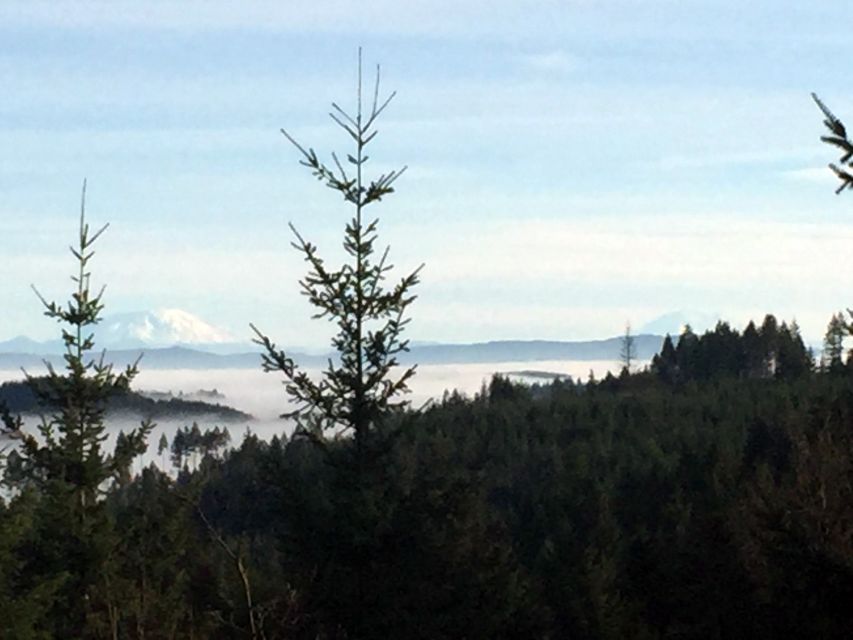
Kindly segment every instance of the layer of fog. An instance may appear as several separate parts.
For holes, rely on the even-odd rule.
[[[255,418],[248,422],[225,423],[211,416],[199,416],[189,419],[159,420],[149,439],[149,452],[139,464],[155,461],[161,464],[161,458],[156,451],[161,435],[165,434],[170,443],[177,429],[197,422],[202,430],[216,426],[227,427],[232,437],[232,445],[239,445],[247,429],[264,439],[292,432],[293,424],[278,417],[289,408],[282,376],[255,370],[228,369],[224,370],[152,370],[141,370],[133,385],[134,390],[141,392],[170,392],[175,395],[215,389],[224,396],[221,403],[251,414]],[[528,382],[548,382],[548,378],[527,378],[512,374],[532,371],[569,376],[577,380],[586,380],[592,371],[598,379],[619,368],[613,361],[538,361],[477,364],[429,365],[420,366],[410,384],[411,392],[406,398],[415,409],[434,399],[439,400],[445,392],[454,390],[471,397],[498,372]],[[138,425],[138,419],[110,417],[108,421],[108,448],[120,430],[128,431]],[[0,382],[22,379],[20,371],[0,371]],[[25,416],[25,430],[35,432],[39,419],[34,416]],[[35,376],[43,372],[31,371]]]

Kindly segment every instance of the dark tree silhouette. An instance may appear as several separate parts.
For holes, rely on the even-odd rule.
[[[301,282],[302,292],[317,309],[316,318],[326,318],[337,326],[338,332],[331,341],[339,357],[337,362],[330,360],[320,380],[314,380],[253,324],[258,343],[264,348],[263,370],[284,373],[287,392],[296,406],[282,417],[296,418],[298,431],[321,441],[325,432],[352,433],[359,453],[371,433],[389,412],[406,404],[396,399],[408,390],[407,383],[416,371],[414,366],[396,376],[393,370],[398,364],[397,356],[408,348],[402,334],[408,320],[404,315],[415,298],[411,291],[417,283],[420,267],[390,287],[384,283],[393,266],[388,262],[388,247],[376,258],[378,219],[365,218],[365,209],[394,191],[394,184],[407,167],[367,179],[364,174],[369,157],[365,150],[377,134],[375,123],[396,94],[380,100],[380,70],[377,66],[371,101],[366,111],[363,101],[361,54],[359,50],[357,105],[352,115],[333,102],[330,116],[352,139],[354,148],[343,163],[335,152],[331,154],[332,166],[322,162],[312,148],[305,148],[283,128],[282,133],[302,155],[301,164],[309,168],[316,178],[340,194],[352,209],[352,216],[345,229],[343,245],[350,260],[339,267],[330,268],[319,255],[317,247],[309,242],[290,224],[296,239],[293,245],[310,265],[310,272]]]
[[[76,273],[71,277],[76,286],[66,305],[48,301],[36,290],[45,308],[45,315],[63,325],[65,371],[59,372],[47,362],[48,376],[40,378],[27,378],[43,405],[54,412],[41,420],[38,437],[24,433],[21,446],[22,466],[29,482],[42,492],[36,520],[39,531],[29,555],[30,563],[25,569],[43,580],[60,580],[62,587],[51,611],[45,613],[45,618],[52,621],[54,637],[84,637],[84,629],[97,624],[115,631],[119,614],[112,587],[111,558],[117,541],[113,535],[103,498],[115,482],[126,481],[132,460],[146,450],[146,440],[153,426],[149,421],[118,438],[113,453],[105,452],[104,443],[107,438],[105,412],[110,398],[127,392],[138,370],[135,364],[118,373],[101,357],[93,358],[94,340],[92,329],[100,320],[104,287],[96,294],[91,291],[89,264],[94,254],[93,245],[109,225],[91,233],[85,218],[86,185],[84,181],[81,203],[78,243],[70,248],[76,262]]]
[[[853,144],[848,137],[845,126],[829,109],[819,98],[816,94],[812,93],[812,98],[825,116],[824,123],[831,135],[820,136],[822,141],[839,149],[842,154],[839,159],[840,166],[830,162],[829,167],[842,182],[836,190],[836,194],[840,193],[846,188],[853,188],[853,175],[846,169],[853,166],[852,160],[853,156]]]
[[[620,363],[623,367],[623,371],[630,373],[632,366],[636,359],[636,348],[635,339],[632,333],[630,322],[626,323],[625,332],[621,339],[620,348]]]

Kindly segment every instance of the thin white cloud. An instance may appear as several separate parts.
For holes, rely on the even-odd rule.
[[[801,182],[807,182],[819,184],[827,186],[838,185],[838,179],[827,166],[821,167],[809,167],[784,171],[783,174],[786,178]]]
[[[748,37],[766,42],[780,37],[778,31],[780,11],[776,3],[756,1],[745,7],[743,3],[726,0],[710,4],[683,0],[614,0],[604,3],[587,0],[467,0],[463,2],[448,0],[373,0],[355,3],[344,0],[245,0],[238,2],[227,0],[149,0],[145,2],[130,0],[77,0],[73,2],[58,2],[51,0],[6,0],[0,7],[0,20],[7,25],[45,25],[63,28],[143,28],[197,30],[248,28],[278,31],[309,30],[354,33],[450,34],[468,37],[485,34],[539,33],[549,28],[576,34],[578,27],[602,22],[608,26],[602,35],[608,37],[631,37],[640,32],[694,42],[702,38],[731,39]],[[826,23],[817,0],[817,7],[801,12],[794,26],[804,32],[801,37],[820,37],[836,42],[841,36],[821,32]],[[755,23],[768,23],[768,29],[754,29]]]
[[[577,3],[532,3],[485,0],[468,0],[462,3],[445,0],[409,0],[404,3],[393,0],[375,0],[357,3],[335,0],[291,0],[284,2],[269,0],[245,0],[237,3],[227,0],[184,0],[179,2],[152,0],[146,2],[89,0],[64,3],[42,0],[13,1],[0,5],[0,18],[5,24],[45,25],[64,28],[112,28],[123,27],[195,31],[225,29],[253,29],[284,32],[315,31],[383,34],[387,33],[475,35],[510,31],[513,26],[537,24],[547,20],[547,16]]]
[[[574,71],[579,67],[579,60],[575,57],[562,50],[554,50],[546,52],[526,54],[521,56],[520,61],[526,66],[532,69],[548,72],[560,72],[562,73]]]
[[[769,149],[765,148],[746,151],[741,150],[728,152],[723,151],[707,153],[698,153],[690,155],[669,155],[660,159],[659,163],[660,169],[683,169],[713,167],[774,164],[787,161],[812,159],[819,155],[820,148],[813,144],[797,148],[787,147]]]
[[[575,280],[603,284],[639,282],[666,285],[686,282],[697,288],[730,289],[737,280],[778,282],[781,277],[791,284],[816,286],[836,269],[853,269],[849,246],[853,236],[853,226],[827,224],[815,225],[751,220],[747,217],[731,215],[707,219],[694,216],[611,218],[605,224],[600,221],[525,220],[491,225],[470,234],[453,234],[445,244],[442,259],[431,269],[428,277],[435,282],[454,282],[462,273],[469,281],[540,282],[544,280]]]
[[[830,314],[850,300],[846,281],[835,274],[853,272],[853,258],[849,251],[853,225],[789,223],[750,220],[729,215],[703,219],[688,217],[611,218],[607,220],[571,221],[535,219],[487,225],[458,223],[422,228],[414,246],[401,227],[383,236],[393,243],[392,257],[402,273],[423,260],[427,264],[413,313],[413,334],[422,339],[465,340],[508,338],[592,338],[618,333],[627,318],[637,326],[663,312],[690,307],[714,309],[736,324],[772,311],[786,319],[796,316],[808,337],[820,337]],[[283,343],[324,345],[334,327],[310,320],[311,309],[298,293],[297,282],[306,267],[282,236],[279,249],[254,247],[251,232],[228,246],[186,249],[180,237],[172,245],[155,246],[151,237],[141,247],[124,232],[106,238],[93,266],[95,282],[106,282],[109,313],[145,307],[184,306],[244,337],[248,337],[247,322],[256,321]],[[59,250],[54,254],[8,256],[2,289],[27,310],[7,320],[15,333],[25,333],[35,326],[41,335],[51,327],[33,321],[39,314],[37,301],[26,288],[33,279],[47,297],[62,299],[71,259]],[[333,246],[323,243],[324,255],[334,256]],[[313,228],[305,232],[316,241]]]

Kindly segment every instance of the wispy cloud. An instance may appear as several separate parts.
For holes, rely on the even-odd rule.
[[[545,52],[525,54],[520,57],[522,64],[527,67],[536,70],[550,72],[562,72],[562,73],[574,71],[579,67],[579,59],[561,50],[553,50]]]
[[[795,181],[815,183],[828,187],[838,185],[838,181],[836,177],[826,165],[822,167],[808,167],[784,171],[783,175],[787,178]]]
[[[812,159],[819,155],[820,149],[815,145],[793,148],[789,146],[780,148],[766,148],[758,150],[721,152],[713,152],[706,154],[682,155],[669,155],[660,159],[659,166],[664,169],[703,168],[707,167],[773,165],[777,166],[782,163]]]
[[[268,0],[245,0],[239,3],[228,0],[198,0],[137,2],[130,0],[79,0],[73,3],[58,3],[46,0],[11,0],[0,7],[0,16],[5,24],[42,25],[73,29],[128,28],[183,30],[189,31],[250,29],[281,32],[338,32],[372,34],[399,34],[471,36],[509,32],[514,28],[524,30],[545,21],[557,11],[587,3],[583,0],[529,4],[502,0],[468,0],[462,3],[445,0],[410,0],[404,3],[393,0],[375,0],[357,3],[340,0],[291,0],[287,2]]]

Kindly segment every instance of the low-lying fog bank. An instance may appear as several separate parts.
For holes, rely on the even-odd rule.
[[[215,401],[252,414],[254,421],[224,425],[208,416],[198,416],[194,419],[202,430],[218,425],[228,427],[233,444],[239,444],[247,428],[264,439],[292,430],[292,424],[277,417],[288,409],[287,399],[281,376],[256,370],[219,369],[203,370],[191,369],[167,370],[143,369],[135,380],[133,389],[143,392],[166,392],[191,394],[201,389],[216,390],[225,397]],[[566,375],[578,380],[587,380],[591,370],[598,379],[619,367],[612,361],[537,361],[477,364],[421,365],[410,385],[413,392],[407,396],[414,408],[420,407],[430,399],[440,399],[445,391],[457,390],[469,396],[475,394],[496,372],[531,382],[548,382],[548,377],[537,373]],[[175,432],[193,420],[159,420],[149,442],[151,448],[144,462],[161,459],[156,451],[161,435],[165,433],[170,442]],[[112,440],[121,429],[127,431],[138,424],[138,420],[113,418],[108,421]],[[22,378],[20,371],[0,370],[0,383]],[[25,416],[26,429],[34,429],[38,422],[35,416]],[[40,375],[42,371],[33,370],[31,375]]]

